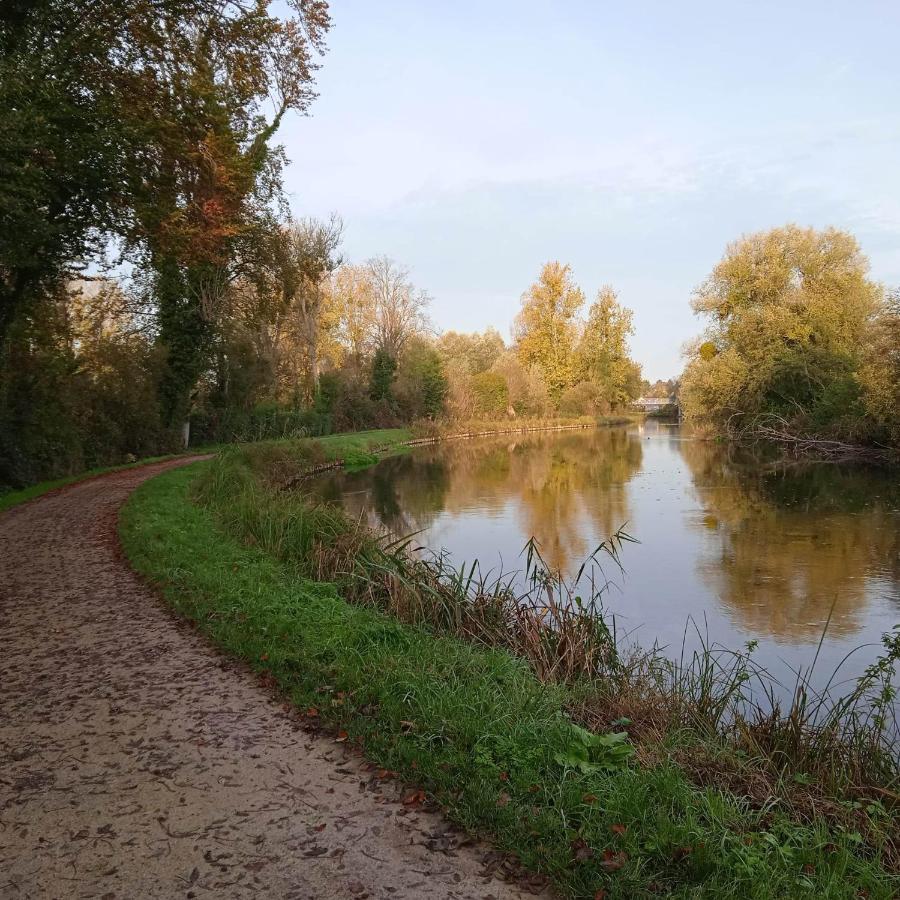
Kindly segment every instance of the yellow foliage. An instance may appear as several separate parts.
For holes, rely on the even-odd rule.
[[[746,236],[731,244],[707,280],[696,290],[691,306],[710,320],[705,336],[690,348],[680,396],[687,417],[720,425],[747,422],[760,413],[776,412],[816,429],[863,414],[855,408],[863,380],[870,384],[872,397],[886,397],[874,362],[871,374],[862,366],[872,325],[884,304],[883,288],[867,277],[868,263],[853,236],[832,228],[818,230],[791,225]]]
[[[577,330],[576,318],[585,301],[584,293],[572,280],[570,267],[557,262],[548,262],[542,269],[538,280],[522,295],[522,307],[514,323],[514,333],[518,357],[525,367],[534,367],[539,371],[552,399],[557,400],[564,390],[575,383],[575,362],[574,353]]]

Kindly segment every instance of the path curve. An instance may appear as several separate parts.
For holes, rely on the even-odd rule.
[[[100,476],[14,508],[0,516],[0,896],[14,898],[162,898],[187,897],[345,898],[507,900],[524,896],[526,890],[491,878],[492,856],[485,846],[468,842],[436,814],[404,807],[392,782],[379,782],[358,757],[325,737],[311,735],[245,668],[220,656],[197,632],[177,620],[122,559],[116,536],[117,510],[143,480],[191,459],[169,461]]]

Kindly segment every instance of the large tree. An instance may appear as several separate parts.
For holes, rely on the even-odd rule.
[[[708,279],[696,290],[692,307],[710,321],[705,335],[691,347],[680,394],[687,416],[720,427],[739,429],[754,425],[762,417],[775,417],[808,431],[838,430],[864,415],[858,374],[872,323],[883,304],[883,289],[867,277],[868,263],[852,235],[830,228],[820,231],[791,225],[744,237],[731,245]]]
[[[619,304],[616,293],[610,286],[604,286],[598,293],[596,299],[589,309],[587,321],[581,335],[577,351],[577,368],[579,377],[594,384],[599,388],[602,398],[613,407],[619,406],[636,396],[640,386],[640,368],[629,356],[628,337],[634,333],[632,311]]]
[[[311,85],[330,20],[325,0],[292,0],[281,6],[265,0],[95,0],[74,5],[64,0],[9,0],[0,11],[0,101],[8,118],[0,137],[0,340],[29,299],[51,290],[69,269],[114,234],[122,238],[157,307],[157,333],[168,360],[160,389],[164,419],[171,425],[186,413],[189,393],[209,358],[218,313],[231,281],[257,256],[260,235],[278,197],[281,154],[270,142],[288,109],[304,111],[315,96]]]
[[[279,197],[281,153],[269,144],[287,110],[306,110],[313,98],[312,81],[329,21],[327,5],[323,0],[297,0],[289,5],[292,16],[278,18],[268,0],[186,0],[179,17],[160,19],[150,14],[143,23],[149,35],[141,42],[133,70],[131,113],[147,124],[139,164],[141,183],[136,189],[135,224],[128,238],[149,271],[159,311],[159,338],[169,357],[161,396],[165,420],[173,424],[187,412],[189,394],[206,362],[219,307],[230,281],[240,272],[242,259],[255,255],[260,220],[269,223],[271,205]]]
[[[548,262],[543,268],[537,281],[522,296],[521,309],[514,323],[514,333],[517,354],[522,363],[539,371],[552,400],[556,401],[564,391],[576,382],[575,343],[577,336],[577,316],[586,301],[583,292],[573,281],[570,267],[557,262]]]
[[[42,297],[56,292],[72,266],[102,245],[107,234],[123,223],[131,133],[113,83],[128,43],[133,4],[103,0],[78,5],[60,0],[8,0],[0,5],[0,107],[4,121],[0,133],[0,356],[9,330],[17,315],[26,314]],[[173,5],[160,0],[155,5],[162,11]]]
[[[278,268],[284,301],[286,323],[298,338],[305,352],[307,377],[307,398],[314,396],[318,387],[320,368],[320,340],[329,298],[328,279],[342,262],[337,254],[344,225],[336,215],[326,222],[307,217],[291,224],[278,235]]]
[[[367,266],[374,306],[376,346],[397,361],[410,337],[427,330],[429,326],[427,311],[430,298],[426,291],[415,287],[411,281],[409,270],[388,257],[382,256],[368,260]]]

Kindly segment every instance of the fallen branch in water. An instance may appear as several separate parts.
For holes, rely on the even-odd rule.
[[[744,438],[756,441],[769,441],[790,449],[795,456],[813,456],[834,461],[856,461],[882,464],[897,463],[900,459],[896,449],[875,445],[864,445],[794,433],[785,420],[779,420],[777,425],[755,425],[744,434]]]

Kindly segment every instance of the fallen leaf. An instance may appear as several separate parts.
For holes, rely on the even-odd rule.
[[[617,871],[623,867],[627,860],[627,855],[622,852],[616,852],[608,849],[603,852],[603,859],[600,863],[601,868],[607,872]]]
[[[412,792],[402,799],[402,803],[406,806],[413,806],[418,805],[424,802],[426,798],[425,792],[421,789],[416,791]]]
[[[593,855],[593,851],[588,845],[586,841],[582,838],[577,838],[571,845],[575,861],[581,862],[591,858]]]

